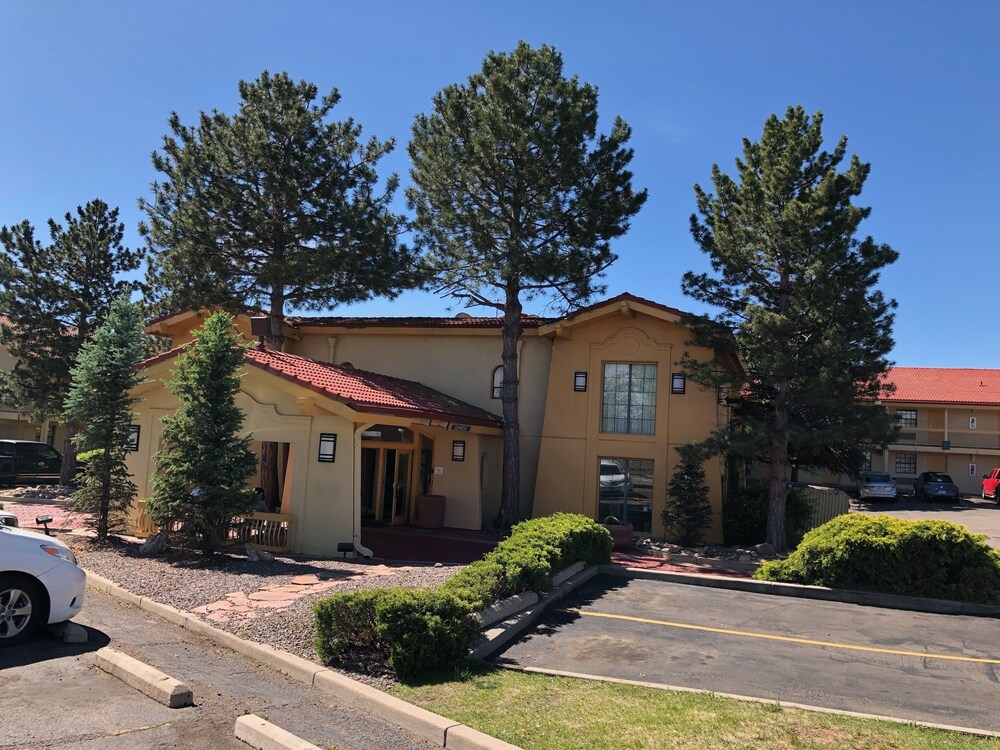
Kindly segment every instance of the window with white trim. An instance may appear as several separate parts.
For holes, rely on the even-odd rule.
[[[895,473],[900,474],[916,474],[916,453],[897,453],[895,457]]]

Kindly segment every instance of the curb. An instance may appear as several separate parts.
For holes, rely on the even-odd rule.
[[[745,702],[854,718],[917,726],[925,728],[986,738],[1000,738],[1000,732],[873,714],[831,708],[790,702],[780,700],[725,693],[710,690],[640,681],[543,668],[522,666],[509,664],[497,664],[497,666],[514,671],[552,676],[629,685],[653,689],[712,696]]]
[[[258,750],[322,750],[317,746],[312,744],[256,715],[244,715],[236,719],[234,730],[236,738]]]
[[[470,658],[484,660],[517,638],[526,630],[534,625],[548,607],[588,581],[599,573],[599,566],[584,567],[563,581],[552,590],[546,593],[529,605],[481,634],[473,643]]]
[[[845,603],[935,614],[957,615],[1000,618],[1000,605],[989,605],[947,600],[816,586],[744,579],[716,575],[659,571],[602,564],[598,569],[601,574],[622,578],[657,580],[667,582],[772,595]]]
[[[651,547],[643,547],[637,545],[633,548],[639,550],[642,554],[659,558],[667,562],[692,565],[715,570],[721,573],[743,572],[752,573],[759,567],[759,563],[753,562],[743,562],[736,560],[720,560],[715,558],[699,557],[678,553],[673,553]],[[626,549],[623,554],[628,554]]]
[[[148,598],[132,593],[103,577],[86,570],[88,586],[167,620],[181,627],[270,667],[299,682],[315,687],[348,706],[362,710],[410,732],[416,736],[437,746],[465,750],[519,750],[516,746],[505,743],[452,720],[411,704],[304,658],[261,644],[245,640],[202,621],[197,615],[186,613]]]
[[[94,662],[97,667],[160,703],[170,708],[178,708],[193,705],[193,695],[191,689],[185,684],[146,664],[110,647],[103,647],[94,654]]]

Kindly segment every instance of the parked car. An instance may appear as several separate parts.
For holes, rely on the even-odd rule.
[[[926,500],[949,500],[957,502],[960,496],[959,488],[948,474],[937,472],[925,472],[920,474],[914,482],[914,495],[917,499]]]
[[[897,500],[897,486],[888,473],[867,471],[862,473],[858,483],[858,494],[860,499],[872,499]]]
[[[28,638],[40,625],[59,623],[70,619],[80,612],[84,601],[86,577],[68,546],[59,540],[23,529],[0,525],[0,647],[12,646]]]
[[[982,480],[982,499],[993,499],[1000,504],[1000,492],[998,492],[998,485],[1000,485],[1000,468],[993,468],[990,474],[984,474]]]
[[[620,498],[630,494],[632,490],[632,483],[626,477],[624,470],[617,462],[607,459],[600,459],[600,476],[599,481],[601,498]]]
[[[5,525],[11,527],[15,527],[19,526],[18,517],[8,511],[0,510],[0,525]]]
[[[59,483],[62,469],[62,455],[48,444],[40,442],[19,440],[0,440],[0,483],[7,485],[22,484],[50,484]]]

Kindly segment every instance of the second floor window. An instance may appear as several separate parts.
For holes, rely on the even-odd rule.
[[[901,409],[896,411],[896,416],[900,427],[917,427],[917,410]]]
[[[601,432],[652,435],[655,431],[655,419],[657,364],[604,363]]]
[[[502,385],[504,372],[504,368],[501,364],[493,370],[492,377],[492,399],[502,399]]]

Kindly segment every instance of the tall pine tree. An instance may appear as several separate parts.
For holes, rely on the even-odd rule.
[[[65,419],[82,426],[74,438],[74,445],[85,461],[73,497],[75,510],[94,514],[98,542],[105,542],[109,533],[118,530],[126,519],[137,490],[125,463],[130,429],[133,419],[132,407],[138,400],[130,392],[144,380],[136,368],[147,352],[143,331],[143,318],[138,306],[123,297],[113,301],[107,314],[90,340],[84,342],[72,373],[72,382],[66,402]]]
[[[846,157],[847,139],[842,137],[832,152],[822,150],[822,114],[809,117],[801,107],[789,107],[783,119],[773,115],[766,121],[760,142],[745,140],[735,179],[712,166],[713,194],[695,185],[698,213],[691,217],[692,235],[709,257],[714,273],[685,273],[683,292],[722,311],[713,318],[692,321],[694,343],[737,353],[746,366],[746,377],[716,370],[712,363],[698,363],[685,356],[685,366],[696,381],[713,386],[725,385],[744,402],[734,425],[740,433],[720,436],[723,445],[737,446],[742,455],[763,457],[770,465],[767,539],[778,551],[785,548],[786,479],[790,456],[803,467],[859,469],[864,446],[885,446],[893,430],[885,409],[877,404],[892,345],[893,302],[876,289],[880,272],[899,257],[890,246],[855,236],[872,209],[852,203],[861,192],[871,167],[853,155],[844,170],[837,171]]]
[[[285,72],[273,76],[265,70],[256,81],[239,83],[240,103],[238,114],[202,113],[197,125],[185,126],[175,112],[169,119],[171,134],[164,138],[162,152],[153,152],[153,164],[163,179],[152,184],[152,199],[139,202],[150,220],[139,227],[152,251],[148,281],[164,312],[218,305],[238,314],[255,307],[269,313],[271,321],[269,345],[281,349],[285,314],[295,310],[314,310],[391,295],[416,283],[413,254],[397,242],[405,221],[389,209],[399,179],[392,174],[381,190],[376,165],[394,146],[393,140],[361,139],[361,127],[351,119],[333,121],[330,114],[341,98],[336,88],[317,101],[318,89],[313,83],[293,81]],[[277,456],[274,443],[266,443],[262,481],[269,504],[277,501]]]
[[[169,529],[175,521],[181,521],[181,533],[188,542],[196,544],[207,555],[213,554],[222,541],[222,536],[233,517],[250,513],[255,501],[254,492],[244,484],[256,471],[256,458],[250,448],[251,437],[242,434],[244,417],[235,400],[240,388],[240,374],[246,348],[228,313],[218,312],[208,318],[178,362],[168,386],[181,402],[173,416],[164,417],[160,449],[156,455],[157,470],[153,477],[154,491],[147,501],[149,515],[161,528]]]
[[[118,221],[119,212],[100,200],[94,200],[64,216],[64,225],[50,219],[48,223],[49,243],[37,239],[35,229],[28,221],[0,229],[0,310],[10,321],[0,326],[0,345],[6,346],[16,361],[13,370],[0,374],[0,399],[30,414],[35,421],[62,416],[71,380],[71,372],[83,343],[87,341],[107,313],[113,300],[141,288],[139,282],[126,278],[140,267],[144,253],[123,246],[124,225]],[[72,439],[78,426],[71,420],[67,425],[61,482],[68,485],[75,475],[75,449]]]
[[[522,41],[512,53],[491,53],[467,83],[448,86],[434,97],[432,113],[416,118],[409,148],[414,186],[407,191],[408,202],[416,212],[414,227],[419,245],[427,249],[442,292],[469,303],[502,311],[502,402],[504,442],[501,506],[494,525],[506,529],[519,519],[519,441],[517,344],[522,334],[522,303],[540,296],[572,309],[604,289],[599,277],[616,259],[609,241],[624,234],[646,199],[646,192],[632,189],[630,127],[617,117],[608,135],[597,135],[597,87],[563,75],[563,57],[550,45],[535,49]]]

